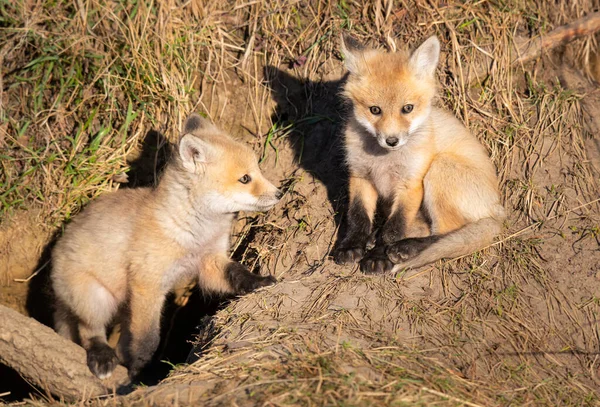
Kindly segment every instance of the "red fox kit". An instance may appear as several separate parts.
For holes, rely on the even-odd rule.
[[[113,319],[123,316],[124,326],[118,348],[131,377],[135,377],[142,367],[149,362],[159,343],[159,324],[165,296],[179,281],[196,277],[202,290],[215,292],[240,294],[275,283],[275,278],[256,275],[228,257],[230,231],[235,211],[264,211],[276,204],[282,193],[264,177],[258,167],[256,157],[250,148],[233,140],[201,116],[193,113],[186,121],[175,158],[168,164],[157,188],[125,189],[100,197],[73,220],[53,251],[52,283],[57,297],[55,328],[62,335],[80,342],[87,352],[88,365],[93,373],[102,378],[109,376],[118,363],[116,352],[107,345],[106,328]]]
[[[349,170],[349,209],[347,215],[347,232],[338,244],[333,258],[340,264],[359,262],[363,272],[382,272],[408,267],[418,267],[445,257],[453,257],[468,254],[489,244],[500,231],[504,213],[500,200],[495,169],[485,149],[453,115],[432,105],[436,90],[435,72],[441,47],[435,36],[429,38],[410,55],[403,52],[389,53],[364,47],[346,35],[342,40],[342,50],[349,76],[343,93],[353,106],[345,132],[345,145]],[[375,239],[375,246],[368,252],[366,248],[373,232],[373,220],[378,201],[388,207],[386,220]],[[429,220],[431,236],[411,238],[410,232],[419,211]]]

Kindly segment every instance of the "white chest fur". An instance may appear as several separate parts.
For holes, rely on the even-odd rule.
[[[374,185],[379,195],[383,198],[392,198],[397,190],[404,188],[416,182],[421,182],[425,172],[424,168],[427,164],[427,157],[414,153],[414,143],[409,142],[398,150],[389,151],[380,147],[374,138],[372,140],[349,130],[346,137],[347,157],[347,162],[352,175],[367,179]]]

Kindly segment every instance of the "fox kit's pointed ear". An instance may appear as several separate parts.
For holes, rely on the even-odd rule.
[[[433,77],[439,60],[440,48],[440,43],[435,35],[430,37],[414,51],[410,58],[410,64],[412,68],[417,75],[423,77]]]
[[[191,134],[185,134],[181,139],[179,143],[179,152],[184,169],[191,173],[201,174],[205,171],[205,166],[210,160],[213,151],[210,144]]]
[[[348,34],[344,33],[341,37],[341,49],[344,59],[344,63],[349,72],[353,74],[359,74],[361,69],[362,61],[362,55],[364,50],[364,46],[355,39]]]
[[[183,134],[193,133],[198,130],[214,129],[215,127],[213,123],[209,119],[205,118],[200,115],[196,113],[191,113],[187,118],[184,124]]]

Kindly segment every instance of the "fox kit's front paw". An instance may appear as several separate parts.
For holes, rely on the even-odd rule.
[[[119,360],[114,350],[107,344],[98,340],[92,339],[91,345],[87,350],[87,364],[92,373],[101,379],[104,379],[110,377],[112,373],[119,363]]]
[[[271,275],[267,276],[262,276],[248,272],[249,274],[244,277],[242,282],[238,287],[236,291],[237,294],[244,294],[249,293],[258,289],[259,288],[268,286],[272,285],[278,281]]]
[[[341,247],[335,250],[334,255],[334,259],[335,263],[340,265],[351,264],[356,263],[362,259],[365,253],[365,249],[360,247],[348,248]]]
[[[385,252],[385,246],[377,246],[369,251],[361,261],[360,264],[360,268],[363,273],[379,273],[377,274],[385,273],[391,271],[393,267],[393,263],[389,259]]]
[[[251,292],[259,288],[269,286],[274,284],[277,282],[276,278],[270,275],[266,276],[263,276],[252,273],[249,274],[253,277],[247,278],[246,282],[240,293],[246,293]]]
[[[226,276],[233,290],[237,294],[243,294],[251,292],[259,288],[274,284],[277,280],[272,276],[263,276],[256,274],[250,272],[246,267],[239,263],[235,262],[230,262],[226,269]]]

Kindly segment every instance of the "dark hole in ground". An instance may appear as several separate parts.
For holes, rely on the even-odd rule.
[[[0,388],[0,400],[0,404],[5,403],[17,402],[33,395],[38,394],[41,392],[30,384],[18,374],[19,373],[7,366],[0,364]]]
[[[174,146],[170,143],[163,134],[155,130],[149,130],[144,139],[140,153],[135,159],[128,162],[130,168],[127,173],[128,181],[120,186],[126,188],[149,187],[156,186],[161,174],[171,155],[174,150]]]

